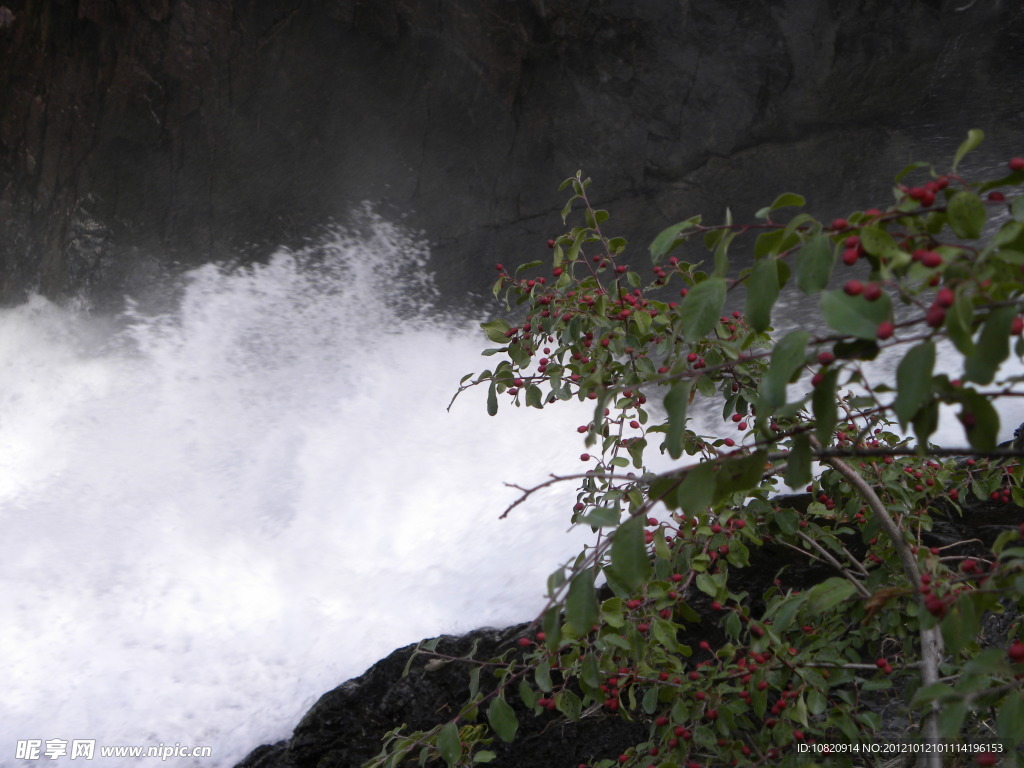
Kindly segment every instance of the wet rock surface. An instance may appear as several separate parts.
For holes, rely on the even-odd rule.
[[[258,259],[282,244],[299,244],[364,200],[428,237],[445,294],[464,302],[467,292],[485,292],[490,262],[525,258],[558,228],[559,182],[579,169],[594,177],[596,201],[612,209],[617,231],[645,246],[653,231],[696,212],[743,217],[784,190],[801,191],[817,213],[833,215],[851,192],[882,200],[894,171],[921,155],[949,157],[968,126],[978,126],[1015,149],[1024,132],[1020,95],[1007,86],[1024,67],[1024,12],[1012,3],[787,0],[783,2],[515,0],[493,4],[467,0],[334,0],[317,4],[295,0],[82,0],[57,4],[5,0],[0,40],[0,299],[16,302],[29,287],[57,297],[82,292],[101,297],[144,288],[163,272],[220,258]]]

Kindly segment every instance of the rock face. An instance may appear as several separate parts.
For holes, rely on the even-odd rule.
[[[218,258],[258,258],[281,243],[299,243],[364,199],[426,234],[435,247],[442,287],[454,298],[486,286],[490,261],[520,259],[553,232],[563,200],[555,186],[580,168],[595,178],[595,198],[611,207],[624,235],[649,232],[697,211],[719,216],[728,203],[739,216],[790,187],[808,194],[813,208],[828,214],[857,179],[888,178],[915,153],[949,157],[967,126],[982,126],[1011,146],[1023,136],[1021,94],[1006,87],[1024,68],[1024,14],[1016,4],[937,0],[899,4],[876,0],[693,0],[676,4],[657,0],[502,0],[325,0],[77,0],[61,3],[3,0],[0,23],[0,300],[10,303],[34,286],[54,297],[84,291],[100,297],[152,283],[155,272]]]
[[[409,730],[427,729],[447,721],[468,698],[468,666],[452,661],[431,672],[423,655],[409,661],[417,646],[408,646],[393,653],[362,675],[325,694],[302,719],[290,740],[257,748],[235,768],[358,768],[380,752],[382,735],[404,723]],[[546,768],[573,765],[616,756],[647,736],[648,723],[628,723],[601,710],[589,712],[576,723],[567,722],[556,712],[532,716],[513,693],[509,702],[516,707],[520,727],[515,741],[509,746],[495,739],[495,768]],[[943,548],[947,556],[984,556],[1000,533],[1024,523],[1024,507],[972,499],[962,511],[937,515],[933,531],[923,534],[924,545]],[[732,593],[749,593],[754,604],[780,575],[786,589],[805,590],[836,574],[829,566],[815,564],[780,544],[770,543],[751,551],[751,567],[731,571],[729,588]],[[526,624],[501,630],[483,629],[461,637],[444,637],[437,646],[437,652],[451,656],[466,656],[475,648],[475,659],[489,659],[515,648],[515,641],[529,631]],[[898,684],[890,691],[868,693],[864,706],[883,714],[883,738],[901,742],[911,720]],[[702,639],[717,647],[728,639],[714,621],[686,627],[679,637],[680,642],[695,648]],[[978,642],[984,645],[1005,643],[1006,633],[1017,617],[1010,613],[986,616]],[[700,616],[714,616],[708,596],[693,590],[687,601]],[[778,505],[804,511],[812,500],[811,493],[777,498]],[[860,537],[845,537],[845,543],[852,553],[862,558],[866,551]],[[486,673],[481,675],[481,690],[486,690]],[[408,663],[410,674],[402,677]]]
[[[429,728],[451,717],[467,697],[469,679],[467,666],[452,662],[433,672],[426,669],[427,656],[414,659],[407,677],[401,675],[416,645],[395,651],[358,678],[345,683],[321,697],[296,728],[290,741],[256,748],[237,768],[312,768],[316,766],[358,767],[381,751],[382,734],[405,722],[412,730]],[[540,768],[569,764],[567,755],[608,753],[633,739],[640,739],[647,728],[596,712],[575,723],[562,723],[555,717],[534,718],[512,697],[521,724],[515,741],[509,746],[496,739],[491,748],[499,757],[492,765]],[[493,658],[513,647],[527,625],[500,630],[483,629],[461,637],[443,637],[436,651],[455,656],[468,654],[475,645],[477,659]],[[487,690],[486,674],[481,675],[481,690]]]

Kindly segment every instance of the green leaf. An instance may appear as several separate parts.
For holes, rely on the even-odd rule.
[[[477,666],[473,666],[470,671],[469,675],[470,679],[469,688],[469,696],[470,700],[474,700],[479,692],[479,685],[480,673],[483,667]]]
[[[761,332],[767,330],[771,323],[771,312],[779,294],[779,283],[777,262],[770,257],[759,261],[754,267],[747,281],[747,293],[745,307],[747,318],[754,330]]]
[[[488,763],[493,761],[498,756],[494,752],[487,750],[480,750],[473,755],[473,763]]]
[[[535,385],[529,384],[526,389],[525,401],[528,406],[540,409],[542,409],[543,405],[542,401],[543,397],[540,388]]]
[[[496,388],[496,383],[493,378],[489,386],[487,400],[487,411],[488,415],[493,416],[497,414],[498,406]]]
[[[979,129],[969,129],[967,138],[959,147],[955,155],[951,170],[955,173],[959,163],[966,154],[978,147],[984,138],[984,132]]]
[[[895,176],[894,181],[898,183],[903,178],[909,173],[920,168],[929,168],[931,164],[924,162],[918,161],[912,163],[905,167]]]
[[[861,229],[859,233],[861,244],[868,253],[880,258],[893,258],[901,252],[890,235],[884,230],[877,226],[868,226]]]
[[[695,583],[700,591],[715,599],[719,599],[723,590],[723,584],[716,578],[717,574],[713,575],[706,573],[700,573],[696,576]]]
[[[897,395],[892,407],[903,429],[925,403],[930,395],[932,378],[936,355],[935,344],[929,340],[916,345],[908,351],[897,367]]]
[[[807,701],[808,709],[811,714],[817,716],[822,714],[827,708],[827,700],[823,693],[816,689],[812,689],[808,692]]]
[[[567,620],[573,627],[579,635],[587,635],[597,620],[599,613],[599,607],[594,587],[595,579],[595,573],[593,568],[588,568],[575,576],[570,584],[566,600],[566,614]]]
[[[926,445],[929,438],[938,428],[939,416],[939,402],[933,399],[929,399],[925,404],[916,414],[912,420],[913,429],[919,445]]]
[[[454,722],[448,722],[441,730],[437,738],[437,746],[442,758],[450,766],[454,765],[462,756],[462,747],[458,728]]]
[[[961,700],[954,700],[944,704],[939,711],[938,719],[940,732],[943,737],[948,740],[953,740],[958,735],[967,711],[967,706],[965,702]]]
[[[596,528],[614,526],[618,525],[621,513],[619,510],[606,507],[597,507],[592,510],[586,515],[579,518],[579,522],[589,525]]]
[[[600,611],[602,621],[615,628],[621,628],[625,623],[625,619],[623,613],[623,603],[621,598],[617,597],[613,597],[606,600],[601,604]]]
[[[793,437],[788,457],[784,480],[788,486],[795,488],[806,485],[812,478],[811,466],[812,458],[810,439],[808,433],[799,433]]]
[[[986,218],[985,207],[978,195],[969,190],[961,190],[953,195],[947,206],[947,216],[951,227],[959,237],[967,239],[975,239],[980,237]]]
[[[801,207],[805,205],[805,198],[799,194],[791,193],[781,193],[770,206],[758,210],[755,216],[761,219],[767,218],[770,212],[777,210],[784,207]]]
[[[645,713],[652,715],[657,711],[659,690],[658,686],[651,686],[645,693],[642,702],[642,707]]]
[[[482,328],[490,341],[497,343],[505,343],[509,340],[505,335],[507,331],[511,329],[511,325],[505,320],[500,318],[479,324]]]
[[[537,267],[543,263],[539,260],[535,260],[520,265],[516,268],[515,273],[516,275],[522,271]]]
[[[1024,196],[1016,196],[1011,204],[1011,215],[1014,220],[1024,222]]]
[[[856,589],[850,581],[841,577],[832,577],[813,587],[808,593],[808,607],[815,613],[822,613],[829,610],[845,600],[855,593]]]
[[[644,525],[646,521],[646,516],[636,515],[620,526],[614,533],[610,550],[611,562],[610,569],[621,584],[631,591],[637,590],[649,576],[651,569],[651,563],[645,547]]]
[[[571,721],[575,721],[579,719],[582,709],[582,700],[572,691],[564,687],[555,697],[556,708],[566,716]]]
[[[820,300],[820,307],[826,323],[832,329],[844,335],[850,335],[863,339],[872,340],[876,338],[878,325],[889,318],[891,314],[891,299],[884,292],[876,301],[868,302],[862,295],[850,296],[840,290],[822,292]]]
[[[690,401],[692,382],[679,380],[674,383],[664,399],[664,405],[668,418],[668,423],[665,441],[666,449],[673,459],[678,459],[683,453],[683,436],[685,432],[688,406]]]
[[[972,337],[972,330],[971,326],[973,314],[971,300],[962,292],[958,292],[953,304],[947,311],[945,327],[950,339],[961,354],[968,357],[974,353],[975,347]]]
[[[837,420],[836,386],[839,372],[836,368],[826,372],[822,380],[814,390],[812,396],[812,409],[815,419],[815,435],[822,446],[826,447],[831,444]]]
[[[808,240],[801,248],[797,254],[796,264],[797,274],[797,286],[805,294],[814,294],[824,289],[828,284],[835,262],[835,254],[830,238],[819,232]]]
[[[786,404],[786,386],[794,378],[804,364],[806,345],[810,337],[808,332],[794,329],[781,339],[772,351],[769,368],[762,382],[761,388],[763,397],[770,407],[778,408]]]
[[[725,302],[727,286],[723,278],[712,277],[691,288],[679,307],[679,312],[684,340],[691,342],[701,338],[713,330],[718,322]]]
[[[584,684],[592,688],[597,689],[600,687],[601,683],[600,669],[595,654],[588,654],[583,658],[582,663],[581,679]]]
[[[1000,739],[1009,744],[1016,745],[1024,741],[1024,694],[1019,690],[1009,692],[1006,698],[999,707],[997,718],[997,726]]]
[[[767,455],[765,451],[758,451],[748,455],[730,458],[720,463],[716,479],[714,501],[718,501],[725,498],[735,492],[746,491],[758,485],[764,472]]]
[[[694,228],[700,224],[702,217],[698,215],[664,229],[650,245],[650,253],[655,263],[679,244],[679,235],[690,229]]]
[[[652,624],[652,632],[656,640],[670,653],[676,653],[678,648],[678,643],[676,629],[674,625],[669,621],[659,617],[655,617]]]
[[[985,321],[974,351],[965,361],[965,377],[982,385],[991,383],[1000,366],[1009,354],[1009,334],[1011,325],[1016,314],[1016,307],[1006,306],[992,310]]]
[[[999,417],[989,398],[982,395],[972,390],[966,390],[960,394],[960,399],[963,404],[960,419],[964,426],[966,436],[971,446],[981,452],[991,451],[995,448],[999,427]]]
[[[495,733],[505,742],[513,742],[518,725],[518,721],[512,708],[502,697],[497,697],[492,700],[487,713],[488,720]]]
[[[686,473],[686,477],[678,487],[677,498],[680,508],[687,514],[694,515],[704,512],[713,501],[716,484],[716,476],[713,465],[709,463],[703,463]]]
[[[773,631],[782,636],[790,626],[794,618],[804,605],[808,598],[808,593],[803,592],[798,595],[792,595],[785,598],[773,619],[772,624]]]
[[[967,596],[961,596],[951,607],[946,615],[942,620],[941,629],[947,652],[951,654],[956,654],[977,639],[977,635],[980,629],[980,620],[974,602]]]

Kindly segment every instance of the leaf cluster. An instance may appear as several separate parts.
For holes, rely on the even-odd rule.
[[[499,686],[485,698],[473,684],[465,710],[437,729],[391,741],[374,766],[396,765],[416,747],[421,765],[438,758],[450,767],[489,761],[488,739],[513,740],[518,720],[507,699],[516,696],[539,717],[620,716],[649,724],[649,738],[614,755],[587,755],[597,767],[744,764],[798,760],[800,744],[878,739],[884,723],[864,704],[880,691],[901,699],[925,742],[983,737],[1011,749],[1024,740],[1024,646],[1016,617],[998,644],[985,648],[979,639],[985,615],[1019,611],[1024,595],[1024,529],[1007,529],[979,555],[967,556],[969,541],[941,548],[928,544],[935,521],[971,494],[998,503],[1022,502],[1020,444],[999,448],[999,399],[1022,395],[1020,375],[1004,372],[1007,361],[1023,356],[1024,160],[999,179],[971,180],[958,174],[959,162],[982,141],[972,130],[946,173],[918,162],[898,173],[889,206],[857,210],[825,223],[802,211],[804,197],[783,193],[747,224],[708,224],[694,215],[660,231],[649,247],[650,266],[633,267],[624,240],[605,235],[609,212],[592,206],[580,172],[561,186],[573,192],[561,216],[567,227],[575,209],[583,220],[552,239],[550,267],[533,261],[510,273],[501,268],[493,294],[522,309],[515,322],[500,318],[482,324],[495,366],[464,378],[459,390],[484,385],[491,415],[503,404],[543,409],[571,399],[592,404],[592,417],[582,428],[585,471],[550,480],[578,484],[570,522],[593,529],[594,542],[548,577],[548,601],[526,646],[526,661],[498,665]],[[730,575],[750,568],[752,552],[770,542],[834,573],[811,589],[795,591],[779,573],[766,591],[748,595]],[[959,459],[929,444],[944,407],[956,412],[966,439]],[[798,327],[777,328],[783,297],[797,296],[802,316]],[[778,490],[806,486],[812,500],[804,506],[779,502]],[[696,432],[696,409],[722,414],[711,435]],[[696,626],[718,640],[694,647],[679,640]],[[653,448],[674,462],[672,470],[655,472],[649,466]],[[877,373],[880,358],[892,361],[895,381]]]

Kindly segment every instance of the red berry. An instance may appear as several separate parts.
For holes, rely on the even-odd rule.
[[[990,201],[997,202],[1001,202],[1006,200],[1005,196],[1002,192],[996,191],[992,191],[987,196]]]
[[[530,639],[526,637],[521,637],[516,641],[520,647],[527,647],[531,645]]]
[[[838,218],[832,221],[832,229],[839,231],[844,230],[848,227],[848,223],[846,219]]]
[[[945,287],[936,292],[935,304],[941,307],[948,308],[955,302],[955,295],[951,288]]]
[[[929,327],[936,328],[940,327],[943,325],[946,315],[946,309],[934,303],[929,309],[926,315],[926,323]]]
[[[588,453],[584,453],[580,455],[580,460],[584,462],[589,461],[591,457]]]
[[[818,354],[817,359],[819,363],[824,366],[832,363],[835,359],[834,353],[830,351],[823,351]]]
[[[1021,335],[1024,330],[1024,317],[1016,316],[1013,320],[1011,324],[1011,335]]]
[[[930,268],[936,268],[942,264],[942,258],[936,251],[926,251],[920,255],[920,263],[924,266]]]
[[[894,324],[890,321],[884,321],[878,325],[876,332],[876,338],[880,340],[886,340],[892,337],[894,333]]]
[[[974,762],[979,766],[994,766],[998,764],[999,760],[998,755],[992,752],[983,752],[976,755]]]
[[[847,295],[854,296],[861,294],[864,289],[863,283],[858,280],[848,280],[844,286],[844,290]]]
[[[933,595],[930,595],[925,601],[925,608],[933,615],[940,618],[944,616],[946,612],[946,604],[943,599]]]
[[[1019,663],[1024,662],[1024,642],[1017,640],[1009,646],[1008,651],[1009,656],[1014,663]]]
[[[876,283],[869,283],[864,288],[863,294],[865,299],[869,301],[875,301],[882,296],[882,287]]]
[[[1024,170],[1024,158],[1020,157],[1013,157],[1008,163],[1009,168],[1013,171],[1019,171]]]
[[[855,247],[856,248],[849,248],[845,249],[842,256],[842,260],[845,265],[850,266],[855,264],[859,257],[859,249]]]

